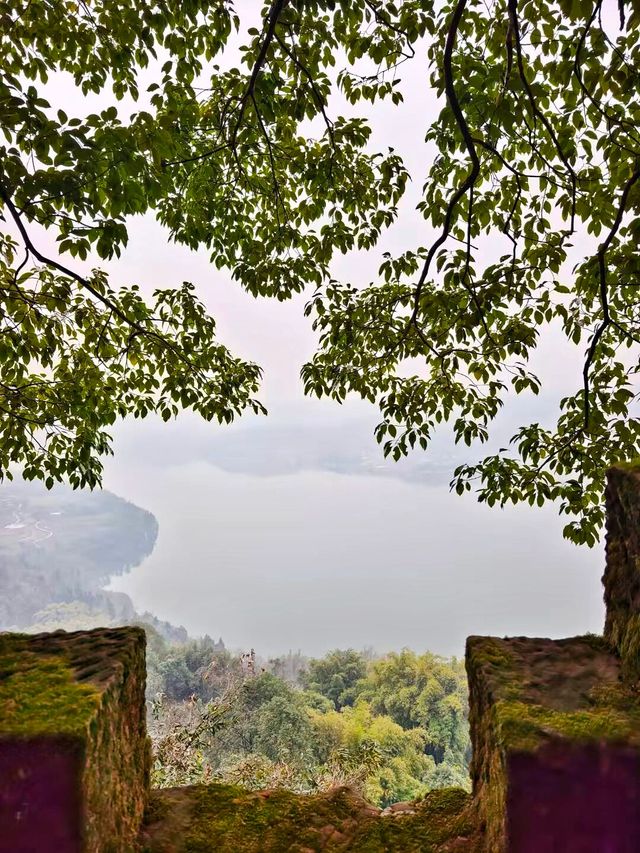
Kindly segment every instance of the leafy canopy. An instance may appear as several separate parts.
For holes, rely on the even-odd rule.
[[[90,256],[110,260],[124,252],[131,217],[152,210],[175,242],[208,249],[213,262],[252,294],[283,299],[311,287],[307,312],[319,334],[319,350],[302,372],[306,392],[342,400],[351,392],[379,405],[382,417],[376,436],[393,458],[426,446],[437,425],[450,421],[457,442],[486,442],[492,422],[510,395],[541,391],[530,361],[545,330],[556,329],[583,358],[573,392],[560,401],[554,425],[524,424],[506,449],[456,470],[453,484],[460,493],[475,488],[487,503],[559,501],[561,512],[573,517],[564,531],[573,541],[594,544],[602,524],[603,468],[616,459],[636,454],[640,428],[634,415],[637,402],[640,166],[639,0],[621,0],[615,17],[601,0],[463,0],[434,5],[424,0],[277,0],[264,6],[260,28],[249,29],[239,68],[228,57],[241,22],[231,0],[149,3],[42,0],[0,0],[0,122],[4,137],[0,158],[0,198],[7,227],[0,243],[0,476],[19,463],[26,477],[93,485],[100,481],[100,455],[109,451],[109,428],[120,416],[172,415],[187,407],[207,418],[228,421],[248,408],[258,412],[259,367],[235,357],[216,339],[215,326],[188,283],[162,282],[149,303],[134,285],[116,291],[99,269],[82,274],[75,265]],[[430,83],[442,98],[437,116],[416,116],[416,139],[426,136],[438,152],[426,170],[421,210],[425,220],[424,243],[382,258],[375,282],[333,280],[331,262],[336,252],[374,249],[381,232],[394,222],[409,175],[396,151],[372,152],[366,111],[382,99],[401,103],[403,69],[428,54]],[[44,98],[43,83],[64,71],[83,93],[109,91],[121,104],[84,117],[68,115]],[[343,118],[332,110],[338,90],[361,115]],[[58,240],[58,255],[43,252],[40,225]]]
[[[352,705],[357,694],[357,687],[360,680],[364,678],[367,668],[365,659],[360,653],[352,649],[342,650],[337,649],[327,653],[322,659],[310,659],[308,667],[302,678],[303,683],[306,689],[322,695],[331,701],[336,710],[340,710],[344,706]]]

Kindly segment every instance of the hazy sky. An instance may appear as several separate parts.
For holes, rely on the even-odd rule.
[[[160,448],[154,468],[154,422],[116,428],[116,448],[147,443],[150,455],[145,468],[136,464],[135,454],[124,452],[108,463],[106,485],[157,513],[161,531],[158,554],[125,584],[139,604],[155,607],[161,617],[184,622],[190,630],[222,633],[237,644],[262,644],[271,652],[304,644],[306,635],[312,651],[339,644],[391,646],[407,643],[421,647],[420,636],[446,651],[458,650],[468,631],[561,632],[565,614],[567,630],[596,630],[601,616],[599,580],[602,554],[579,551],[561,540],[554,508],[539,512],[523,508],[509,514],[491,513],[438,491],[381,480],[372,486],[368,479],[345,485],[344,478],[301,474],[288,480],[254,482],[242,475],[224,475],[207,465],[164,468]],[[314,351],[314,336],[301,311],[310,292],[284,303],[251,297],[211,264],[206,251],[194,252],[169,242],[167,232],[148,215],[129,220],[129,245],[119,261],[106,264],[113,285],[138,283],[144,291],[191,281],[217,321],[220,340],[238,354],[261,364],[265,370],[262,397],[276,423],[337,423],[355,415],[375,424],[375,412],[355,400],[344,406],[304,399],[298,371]],[[391,146],[401,153],[413,178],[397,220],[373,253],[352,252],[335,260],[335,277],[364,285],[375,278],[383,250],[395,253],[429,243],[430,231],[415,209],[432,154],[423,141],[429,123],[440,108],[426,78],[426,50],[421,48],[415,61],[402,66],[404,104],[397,108],[383,102],[371,109],[372,149]],[[516,426],[518,413],[545,418],[556,400],[579,382],[581,352],[569,349],[552,329],[544,336],[534,363],[545,379],[547,392],[542,403],[525,399],[507,411],[506,418]],[[49,86],[50,100],[72,115],[111,104],[108,94],[84,102],[68,79],[57,77]],[[242,596],[235,586],[217,601],[215,578],[232,572],[253,603],[244,622]],[[186,417],[168,431],[178,442],[217,428]],[[40,246],[52,250],[53,236],[34,228]],[[291,527],[291,512],[306,505],[310,510]],[[348,109],[338,97],[330,106],[334,115]],[[72,263],[80,272],[88,270],[95,261]],[[487,256],[497,248],[484,242],[479,248]],[[360,521],[344,524],[349,508]],[[387,536],[384,532],[384,516],[391,518]],[[287,614],[275,604],[286,599]],[[240,4],[256,12],[261,4]],[[575,252],[586,249],[583,237]]]
[[[300,365],[314,352],[314,336],[301,311],[311,291],[283,303],[266,299],[256,299],[242,291],[227,271],[219,271],[211,264],[206,249],[196,252],[169,242],[167,232],[149,215],[128,219],[129,244],[121,259],[110,263],[95,259],[85,262],[73,261],[75,269],[87,271],[95,264],[107,268],[113,285],[138,283],[145,292],[189,280],[198,287],[198,293],[217,320],[220,339],[235,352],[264,366],[265,374],[262,396],[274,414],[284,407],[303,413],[307,406],[302,398],[299,376]],[[335,258],[333,272],[336,278],[363,285],[374,280],[384,251],[395,253],[427,244],[433,235],[420,214],[415,210],[434,150],[424,142],[425,133],[441,107],[428,83],[426,49],[424,44],[415,59],[401,66],[405,102],[397,107],[385,101],[372,106],[351,106],[337,93],[329,106],[332,115],[366,114],[372,127],[371,149],[376,151],[391,147],[401,154],[411,176],[411,183],[401,204],[398,220],[383,236],[378,247],[372,252],[353,251]],[[562,337],[552,331],[544,336],[534,364],[544,373],[549,388],[560,396],[580,380],[575,369],[579,367],[581,354],[563,346]],[[81,114],[115,104],[125,117],[130,111],[145,106],[125,101],[117,104],[108,93],[84,98],[79,95],[69,75],[58,75],[45,87],[53,106],[62,105],[69,114]],[[505,249],[494,236],[491,241],[479,241],[480,259],[494,257]],[[243,28],[256,24],[261,3],[242,3]],[[53,235],[32,227],[42,245],[54,246]],[[222,66],[239,61],[234,44]],[[151,82],[154,73],[147,71],[144,76]],[[578,239],[575,253],[584,248]]]

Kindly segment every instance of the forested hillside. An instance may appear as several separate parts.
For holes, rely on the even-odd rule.
[[[407,650],[378,658],[353,651],[333,651],[321,659],[306,661],[298,655],[261,662],[251,655],[240,657],[219,649],[208,639],[181,646],[169,646],[158,636],[150,632],[148,655],[148,690],[151,732],[154,745],[154,785],[167,786],[217,779],[256,788],[284,787],[301,792],[327,789],[337,784],[347,784],[360,790],[370,801],[382,806],[421,795],[429,789],[453,785],[468,786],[469,740],[467,718],[467,690],[464,665],[456,659],[446,660],[429,653],[420,655]]]
[[[308,659],[300,653],[264,660],[254,654],[233,653],[209,638],[188,641],[185,631],[160,622],[151,614],[137,614],[128,596],[101,589],[109,579],[142,561],[153,550],[158,526],[153,515],[108,492],[82,493],[59,487],[48,493],[40,487],[22,483],[1,487],[0,498],[0,630],[12,626],[31,631],[72,630],[141,621],[147,630],[149,715],[155,754],[153,774],[155,785],[175,785],[216,778],[255,788],[282,787],[297,791],[325,790],[337,784],[349,784],[380,806],[415,797],[432,788],[468,783],[469,745],[465,672],[461,662],[405,650],[378,658],[373,651],[335,650],[318,659]]]
[[[102,588],[112,576],[121,574],[140,563],[153,549],[157,537],[158,525],[152,514],[107,491],[81,492],[60,485],[47,492],[40,484],[21,481],[0,486],[0,613],[0,629],[14,627],[25,628],[35,623],[44,629],[58,627],[89,627],[93,618],[102,626],[114,620],[129,621],[136,617],[133,606],[127,595],[103,592]]]

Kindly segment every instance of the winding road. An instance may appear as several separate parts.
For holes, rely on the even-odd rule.
[[[24,520],[21,514],[22,504],[19,504],[17,509],[13,509],[14,520],[10,523],[4,526],[4,530],[19,530],[24,529],[27,535],[22,536],[16,541],[21,542],[29,542],[36,543],[41,542],[52,537],[54,533],[43,521],[39,520],[32,523]],[[0,499],[0,503],[12,503],[7,499]]]

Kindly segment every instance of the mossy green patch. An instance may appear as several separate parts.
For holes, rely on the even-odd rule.
[[[83,849],[117,853],[132,853],[140,828],[148,790],[149,752],[145,726],[145,702],[144,633],[139,629],[119,628],[80,632],[31,635],[10,634],[0,635],[0,748],[7,746],[7,754],[11,754],[11,741],[24,740],[24,756],[30,755],[30,741],[55,743],[79,757],[70,770],[69,782],[77,789],[78,799],[70,818],[83,828]],[[11,795],[12,776],[5,774],[0,780],[0,801]]]
[[[311,796],[304,796],[281,790],[257,793],[230,786],[214,785],[154,792],[154,801],[142,847],[148,853],[312,853],[323,850],[332,853],[444,853],[449,843],[455,840],[457,850],[472,853],[480,849],[471,814],[469,794],[459,789],[447,789],[430,793],[422,800],[411,805],[413,812],[391,817],[380,817],[375,810],[347,789]]]
[[[637,470],[640,474],[640,457],[637,457],[630,460],[616,462],[615,464],[610,467],[614,468],[618,468],[624,470]]]
[[[556,710],[514,700],[496,703],[495,712],[503,741],[510,750],[533,751],[550,737],[562,737],[577,743],[605,740],[609,742],[628,742],[638,739],[640,728],[640,716],[636,712],[631,715],[614,707],[602,707],[587,711],[583,710],[569,712]]]
[[[493,637],[474,637],[469,639],[468,644],[473,646],[472,653],[475,662],[480,665],[485,664],[489,664],[501,671],[513,669],[515,659],[513,654],[508,651],[505,642]]]
[[[474,637],[468,637],[467,644],[466,657],[467,673],[471,669],[475,670],[485,669],[490,670],[493,678],[502,691],[513,698],[517,696],[518,662],[517,657],[510,651],[505,641],[491,637]]]
[[[609,642],[602,634],[588,633],[583,635],[579,638],[582,642],[590,647],[594,651],[605,654],[609,654],[612,650],[611,644]]]
[[[90,684],[75,682],[73,669],[62,655],[41,655],[22,649],[15,643],[11,649],[6,642],[0,644],[0,731],[3,736],[26,736],[53,734],[57,735],[82,734],[100,706],[100,693]]]
[[[623,673],[625,677],[635,682],[640,674],[640,613],[627,613],[624,617],[619,619],[617,624],[613,624],[610,632],[612,641],[616,646],[622,661]]]

